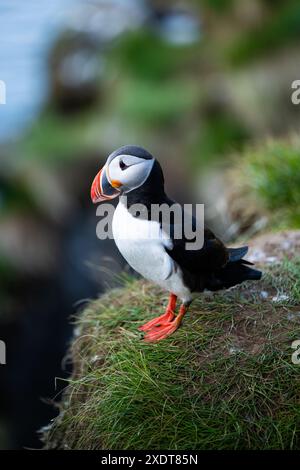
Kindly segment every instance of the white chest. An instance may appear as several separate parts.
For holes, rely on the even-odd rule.
[[[164,248],[172,246],[172,242],[162,233],[160,225],[158,222],[146,220],[132,216],[125,206],[120,202],[117,207],[114,215],[112,229],[115,242],[119,250],[130,266],[144,277],[158,284],[162,287],[185,300],[190,298],[190,292],[184,285],[180,268],[168,254]]]

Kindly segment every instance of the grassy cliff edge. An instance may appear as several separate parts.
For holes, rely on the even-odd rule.
[[[128,281],[124,288],[114,290],[88,305],[78,318],[79,333],[72,345],[74,371],[63,396],[60,414],[43,435],[46,448],[79,449],[254,449],[300,449],[300,366],[292,362],[292,342],[300,338],[300,259],[297,255],[300,245],[300,232],[294,231],[262,236],[253,241],[249,256],[264,270],[263,280],[256,283],[249,283],[222,293],[201,296],[194,302],[181,327],[173,336],[157,344],[142,343],[137,327],[162,311],[167,295],[145,281]]]

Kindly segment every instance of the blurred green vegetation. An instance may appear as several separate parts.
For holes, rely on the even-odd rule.
[[[229,49],[228,56],[232,64],[244,64],[252,60],[256,60],[266,54],[273,54],[276,49],[281,48],[300,39],[300,3],[296,0],[289,0],[284,2],[267,2],[271,10],[272,14],[268,15],[265,21],[253,30],[242,33],[234,39],[234,43]]]
[[[12,212],[22,212],[26,210],[34,211],[36,208],[36,204],[28,187],[25,183],[21,178],[17,178],[13,181],[13,185],[9,180],[2,180],[0,183],[0,218],[4,217]]]
[[[229,10],[233,7],[234,0],[197,0],[199,5],[204,5],[209,8],[216,12],[221,14]]]
[[[250,171],[250,175],[253,188],[264,200],[269,209],[274,209],[289,206],[300,211],[299,203],[300,199],[300,141],[297,145],[279,142],[273,142],[259,150],[249,154],[247,164]]]
[[[136,142],[141,145],[155,147],[156,153],[161,160],[180,156],[195,177],[213,163],[230,164],[232,155],[239,153],[245,165],[253,193],[257,194],[266,210],[286,212],[285,223],[300,227],[299,204],[298,151],[288,139],[284,142],[283,135],[290,136],[289,125],[279,131],[280,139],[276,144],[278,126],[271,123],[271,117],[279,113],[275,103],[288,99],[289,90],[280,88],[281,73],[286,73],[286,68],[279,69],[279,74],[268,72],[267,79],[273,80],[270,94],[262,103],[255,91],[266,63],[280,64],[282,51],[290,44],[298,44],[300,37],[300,8],[298,0],[284,1],[257,0],[247,6],[236,0],[204,0],[191,3],[199,15],[201,32],[199,41],[188,45],[175,45],[165,40],[154,28],[146,27],[123,35],[104,53],[99,49],[96,56],[104,62],[105,73],[98,78],[98,92],[93,103],[75,112],[61,112],[54,101],[49,102],[33,125],[17,143],[13,151],[18,157],[34,165],[59,167],[62,162],[71,164],[76,160],[98,155],[102,160],[109,150],[128,142]],[[27,182],[12,180],[4,190],[4,201],[0,208],[0,215],[34,209],[35,201]],[[249,103],[239,88],[240,70],[245,77],[250,69],[254,91],[253,108],[249,111]],[[298,128],[298,115],[295,107],[286,120],[294,130]],[[273,145],[252,146],[257,140],[262,141],[273,135]],[[262,127],[255,127],[249,117],[258,116]],[[260,64],[258,69],[253,68],[253,63]],[[72,35],[67,41],[72,42]]]
[[[39,118],[33,125],[24,138],[19,142],[17,151],[27,160],[31,160],[38,162],[42,165],[45,163],[53,165],[58,165],[61,161],[74,159],[81,153],[88,152],[95,149],[99,143],[99,131],[97,119],[99,115],[99,109],[95,106],[92,110],[88,110],[79,114],[69,115],[60,114],[52,107],[45,109]]]
[[[133,121],[138,126],[142,125],[154,128],[161,128],[176,124],[188,113],[197,99],[197,89],[193,86],[187,87],[185,82],[177,82],[157,85],[153,82],[141,81],[131,81],[122,85],[118,96],[115,111],[124,119]]]
[[[219,111],[214,117],[204,119],[203,124],[201,127],[201,132],[193,146],[193,165],[201,164],[201,163],[205,165],[208,161],[219,160],[232,152],[240,150],[247,141],[249,137],[243,124],[233,117]]]
[[[248,191],[257,197],[259,207],[263,206],[269,213],[272,221],[272,225],[278,228],[296,227],[300,228],[300,142],[298,138],[294,138],[287,141],[273,140],[269,141],[265,144],[249,150],[239,159],[238,166],[241,172],[240,175],[245,186],[248,186]]]
[[[129,74],[133,77],[148,81],[160,82],[176,76],[180,73],[184,73],[188,63],[194,60],[195,52],[199,47],[199,45],[175,47],[169,44],[158,36],[145,29],[126,35],[115,47],[112,51],[109,58],[119,70],[124,78],[124,74]]]
[[[274,2],[267,0],[256,0],[249,11],[235,0],[205,0],[192,2],[199,12],[201,28],[201,39],[193,44],[180,46],[169,43],[148,27],[123,35],[106,54],[105,61],[106,74],[99,81],[99,95],[92,105],[76,113],[60,113],[54,103],[49,103],[33,126],[19,142],[17,148],[20,157],[39,165],[59,165],[63,161],[71,162],[88,154],[101,155],[123,143],[136,141],[143,145],[160,142],[163,148],[173,149],[169,153],[160,155],[160,159],[173,157],[173,150],[184,156],[185,164],[196,174],[212,163],[229,161],[232,154],[241,153],[256,141],[258,132],[260,141],[273,132],[270,121],[270,109],[266,110],[265,102],[260,105],[259,100],[251,112],[263,117],[265,130],[255,129],[248,120],[248,102],[232,87],[229,92],[226,84],[237,79],[240,68],[246,73],[256,59],[260,64],[263,59],[279,61],[281,52],[287,45],[298,41],[300,37],[300,7],[298,1]],[[289,216],[284,218],[294,226],[300,226],[300,219],[297,204],[300,197],[298,172],[299,158],[298,151],[288,142],[281,141],[277,145],[274,140],[271,147],[262,145],[256,150],[247,151],[245,171],[249,173],[253,192],[258,194],[264,207],[271,211],[277,210],[289,212]],[[25,201],[29,198],[21,193],[15,192],[15,201]],[[297,112],[292,115],[296,127]],[[268,106],[272,107],[272,94]],[[276,81],[278,77],[272,75],[272,80]],[[252,72],[254,83],[257,76]],[[282,90],[286,99],[287,90]],[[283,133],[290,134],[286,128]]]
[[[122,119],[126,130],[126,124],[139,127],[142,123],[150,132],[179,123],[182,117],[190,115],[189,124],[195,140],[194,147],[203,149],[201,163],[215,155],[223,157],[232,150],[240,149],[247,140],[249,133],[242,121],[230,115],[230,111],[224,116],[217,113],[212,117],[201,119],[202,110],[207,106],[207,99],[203,93],[210,81],[211,72],[218,73],[221,79],[223,73],[235,73],[231,65],[239,64],[245,66],[265,53],[273,54],[292,40],[298,40],[300,36],[300,3],[291,0],[284,3],[264,1],[256,2],[264,8],[262,17],[250,28],[243,28],[243,17],[240,24],[236,24],[236,2],[232,0],[206,0],[197,3],[201,17],[202,10],[205,28],[205,14],[207,10],[219,13],[215,26],[213,22],[208,32],[204,31],[203,37],[199,43],[187,46],[174,47],[146,28],[126,35],[112,48],[106,58],[107,76],[98,86],[104,88],[104,98],[89,110],[83,112],[76,116],[60,117],[51,106],[45,111],[22,143],[27,157],[56,159],[75,153],[74,149],[89,149],[101,142],[101,130],[105,133],[106,123],[117,116]],[[231,32],[220,39],[214,35],[215,29],[232,25]],[[223,57],[226,62],[216,64],[216,60]],[[198,163],[195,157],[193,164]]]

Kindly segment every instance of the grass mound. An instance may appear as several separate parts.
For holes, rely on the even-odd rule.
[[[86,449],[299,449],[300,401],[300,365],[293,364],[291,343],[300,338],[300,258],[295,257],[294,238],[289,249],[280,249],[279,242],[289,240],[288,233],[281,241],[275,240],[273,245],[269,238],[253,247],[252,254],[255,258],[260,251],[265,275],[261,282],[246,284],[226,292],[210,296],[203,296],[194,302],[181,328],[170,338],[154,345],[143,343],[136,327],[160,313],[167,299],[166,294],[144,281],[128,281],[126,287],[111,292],[88,306],[78,318],[79,335],[71,345],[75,369],[63,398],[60,415],[44,435],[46,448]],[[299,232],[295,236],[300,244]]]

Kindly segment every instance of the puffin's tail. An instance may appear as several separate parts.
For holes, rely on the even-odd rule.
[[[241,283],[247,280],[259,280],[262,276],[262,272],[258,270],[254,269],[250,267],[254,264],[241,258],[248,252],[248,247],[243,247],[239,248],[229,248],[229,260],[226,266],[216,271],[211,279],[209,280],[207,288],[210,290],[226,289]]]
[[[248,251],[248,246],[243,246],[245,247],[235,248],[228,248],[229,256],[229,262],[233,262],[241,260],[247,253]],[[246,264],[248,263],[247,261]]]

